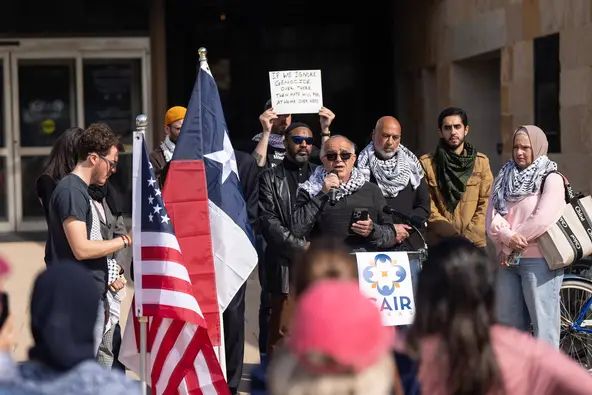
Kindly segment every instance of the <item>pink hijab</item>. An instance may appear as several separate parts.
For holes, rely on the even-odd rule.
[[[517,128],[513,135],[513,142],[518,133],[525,133],[528,137],[530,141],[533,153],[533,161],[539,157],[547,154],[548,150],[548,141],[546,136],[542,129],[534,125],[524,125]]]

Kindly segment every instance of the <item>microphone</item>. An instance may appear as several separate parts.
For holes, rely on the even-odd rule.
[[[334,206],[336,204],[337,200],[337,194],[339,189],[334,187],[330,189],[329,194],[329,202],[331,206]],[[334,169],[328,174],[333,174],[337,175],[338,174],[336,170]]]
[[[418,228],[422,228],[426,227],[426,221],[420,217],[415,215],[409,216],[398,211],[394,209],[387,205],[388,206],[384,206],[383,211],[384,213],[393,215],[397,216],[409,224],[413,226]]]

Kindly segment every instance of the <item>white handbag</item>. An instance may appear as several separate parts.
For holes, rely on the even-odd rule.
[[[565,195],[566,206],[562,215],[558,221],[537,240],[540,249],[547,262],[549,269],[553,270],[565,267],[578,260],[586,256],[592,255],[592,196],[575,195],[571,186],[565,176],[559,173],[563,178],[566,192]],[[544,186],[544,180],[541,189],[541,193]]]

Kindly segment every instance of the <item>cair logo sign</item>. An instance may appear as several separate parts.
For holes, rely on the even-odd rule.
[[[405,280],[410,281],[409,276],[405,268],[397,263],[397,260],[386,254],[376,254],[373,260],[367,264],[361,272],[361,276],[364,282],[368,283],[372,289],[378,293],[377,298],[371,298],[376,302],[381,311],[386,310],[394,311],[411,310],[411,306],[412,302],[410,296],[402,295],[398,291]]]

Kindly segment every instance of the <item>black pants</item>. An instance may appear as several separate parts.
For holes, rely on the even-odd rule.
[[[260,356],[262,360],[262,363],[264,363],[263,359],[267,352],[268,338],[268,331],[270,316],[270,309],[271,311],[269,293],[267,283],[267,276],[265,260],[265,256],[266,242],[262,235],[257,235],[257,241],[256,245],[257,251],[259,257],[258,262],[258,276],[261,288],[260,297],[260,304],[258,313],[259,335],[258,343]]]
[[[226,309],[223,314],[224,336],[225,342],[226,364],[227,380],[229,388],[232,394],[236,394],[242,375],[244,353],[245,329],[245,301],[246,281],[238,291]]]

